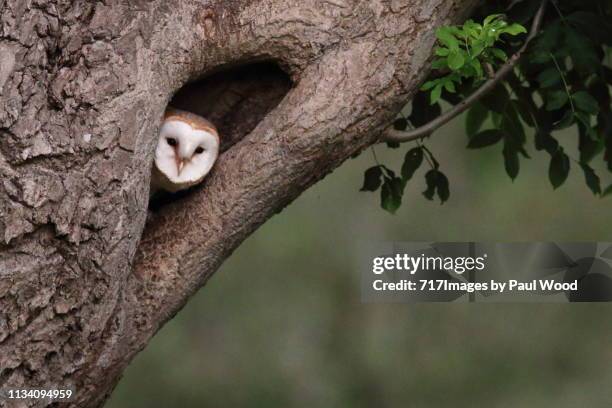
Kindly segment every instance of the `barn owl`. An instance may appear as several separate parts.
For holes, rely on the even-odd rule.
[[[160,190],[175,192],[188,188],[201,182],[209,172],[218,157],[220,142],[217,130],[209,121],[195,114],[175,109],[169,108],[165,113],[155,153],[155,157],[151,180],[151,190],[152,194]]]

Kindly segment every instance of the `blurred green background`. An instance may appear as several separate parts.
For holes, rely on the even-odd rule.
[[[370,150],[345,164],[264,225],[242,245],[177,316],[164,327],[126,371],[107,406],[111,408],[180,407],[474,407],[612,407],[612,325],[610,304],[362,304],[360,300],[360,275],[356,265],[359,240],[449,241],[612,240],[612,198],[598,199],[586,188],[581,170],[574,168],[567,183],[554,193],[547,178],[548,154],[530,151],[533,160],[522,160],[520,176],[513,182],[505,175],[499,147],[468,152],[461,118],[440,131],[428,143],[451,181],[451,200],[444,205],[425,200],[420,193],[426,188],[421,170],[409,185],[402,207],[394,217],[380,209],[378,193],[359,193],[364,170],[375,163]],[[407,145],[393,151],[383,146],[375,147],[379,159],[399,170]],[[611,181],[603,176],[604,186]]]

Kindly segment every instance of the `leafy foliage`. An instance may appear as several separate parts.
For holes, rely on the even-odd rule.
[[[423,145],[420,145],[411,149],[406,153],[400,175],[396,176],[394,172],[384,165],[379,164],[370,168],[365,172],[363,186],[360,191],[376,191],[380,188],[380,193],[381,207],[392,214],[400,207],[405,187],[412,178],[415,173],[425,161],[429,164],[431,168],[425,176],[427,187],[423,194],[428,200],[432,200],[437,196],[442,204],[447,201],[450,195],[449,184],[447,177],[440,170],[439,162],[435,158],[432,152]]]
[[[447,75],[428,81],[422,87],[422,91],[430,91],[430,101],[432,105],[440,101],[443,90],[452,93],[457,91],[456,85],[460,84],[466,79],[474,79],[478,81],[485,79],[485,71],[492,72],[493,68],[500,62],[505,62],[508,58],[507,54],[495,45],[503,34],[514,36],[522,33],[526,33],[526,29],[520,24],[508,24],[504,19],[502,14],[494,14],[485,18],[482,24],[476,23],[472,20],[468,20],[461,26],[443,26],[437,29],[436,34],[439,45],[434,51],[438,58],[433,62],[432,67],[443,72],[450,71]]]
[[[572,170],[582,171],[586,185],[593,194],[603,196],[612,195],[612,183],[605,188],[595,169],[602,167],[612,174],[612,100],[610,89],[612,82],[611,56],[612,36],[612,3],[604,0],[550,0],[540,31],[513,71],[492,91],[467,111],[465,128],[468,149],[481,149],[499,145],[502,152],[502,161],[507,174],[513,180],[519,175],[522,160],[529,159],[530,140],[538,158],[549,161],[548,177],[553,189],[561,188]],[[493,1],[486,4],[469,20],[461,26],[442,27],[436,31],[438,44],[430,78],[412,101],[412,113],[395,122],[396,129],[403,130],[423,125],[441,114],[442,101],[455,106],[477,89],[488,76],[493,71],[520,47],[525,38],[524,34],[541,0],[517,0],[512,2]],[[437,196],[444,203],[449,197],[448,179],[440,171],[440,166],[426,146],[426,140],[421,138],[416,147],[409,147],[400,176],[389,176],[393,173],[386,168],[382,176],[394,181],[381,191],[382,207],[394,213],[401,203],[403,189],[424,161],[429,162],[430,168],[425,175],[426,189],[423,194],[430,200]],[[562,144],[558,141],[560,131],[566,132],[574,128],[578,156],[573,158],[571,144],[565,136]]]

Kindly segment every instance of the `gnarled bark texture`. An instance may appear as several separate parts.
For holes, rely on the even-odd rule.
[[[174,315],[242,241],[262,223],[351,156],[372,144],[424,77],[437,25],[464,18],[475,0],[72,0],[0,0],[0,387],[74,387],[78,393],[71,406],[102,406],[126,365],[164,323]],[[214,117],[224,130],[225,151],[202,187],[158,209],[146,224],[150,168],[162,111],[176,92],[187,83],[209,75],[216,75],[178,93],[176,101]],[[249,63],[266,72],[249,75]],[[269,66],[275,62],[288,76]],[[41,406],[45,403],[30,401],[23,405]]]

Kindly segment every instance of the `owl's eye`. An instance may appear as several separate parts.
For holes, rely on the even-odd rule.
[[[177,145],[177,140],[175,138],[171,138],[170,137],[166,138],[166,140],[168,144],[169,145],[173,147]]]
[[[204,152],[206,150],[202,147],[200,146],[196,148],[195,151],[196,154],[200,154]]]

